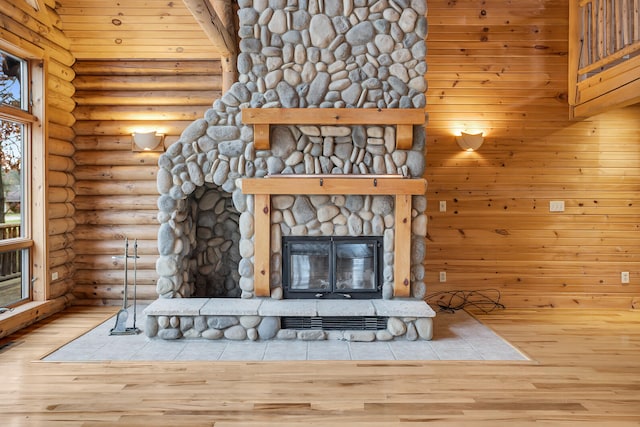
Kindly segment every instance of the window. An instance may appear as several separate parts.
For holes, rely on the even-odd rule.
[[[35,213],[33,208],[35,200],[33,197],[34,177],[42,178],[42,161],[33,161],[43,158],[43,141],[40,122],[34,112],[34,83],[32,72],[36,67],[28,58],[0,49],[0,58],[2,65],[0,76],[0,307],[8,307],[33,298],[33,291],[30,286],[34,275],[34,252],[42,252],[44,236],[39,236],[39,241],[34,239],[34,221],[41,224],[44,212]],[[41,209],[45,206],[39,198],[36,203]],[[39,150],[33,150],[35,145],[39,145]],[[41,180],[39,188],[45,183]],[[42,107],[36,107],[39,113]]]

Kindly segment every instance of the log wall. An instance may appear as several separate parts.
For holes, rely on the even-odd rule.
[[[509,0],[492,2],[429,0],[428,73],[427,110],[430,116],[427,131],[427,163],[429,230],[426,265],[428,292],[497,289],[507,307],[613,307],[625,309],[640,307],[640,200],[640,106],[629,107],[583,120],[570,121],[567,100],[567,44],[568,2],[523,0],[514,8]],[[476,153],[463,152],[455,142],[454,133],[464,129],[485,131],[485,143]],[[549,212],[549,201],[564,200],[565,212]],[[630,272],[631,284],[621,284],[621,271]],[[447,201],[447,212],[439,212],[439,201]],[[446,282],[439,283],[440,271],[446,272]]]
[[[156,219],[158,194],[156,186],[158,152],[132,152],[131,132],[154,129],[166,135],[165,146],[175,142],[184,128],[194,120],[203,117],[204,113],[220,95],[221,83],[220,61],[79,61],[74,65],[77,109],[73,112],[77,121],[74,127],[75,133],[75,218],[77,223],[74,246],[76,274],[73,292],[78,302],[92,304],[121,304],[124,279],[123,255],[125,237],[130,240],[130,255],[133,255],[133,240],[138,238],[137,282],[139,299],[150,301],[158,297],[155,291],[158,223]],[[129,284],[133,284],[133,260],[129,260]]]
[[[75,89],[72,83],[74,72],[72,68],[75,59],[70,52],[70,42],[62,32],[59,19],[54,10],[56,3],[52,0],[43,1],[45,8],[37,12],[26,2],[16,2],[0,0],[0,38],[15,46],[28,50],[43,50],[46,54],[46,110],[45,141],[47,154],[47,182],[41,183],[48,193],[48,225],[44,228],[48,229],[48,267],[37,270],[45,273],[45,289],[36,289],[38,303],[29,304],[17,309],[12,317],[4,316],[0,329],[0,337],[63,309],[71,299],[74,253],[72,248],[75,223],[73,202],[75,194],[73,188],[74,148],[72,143],[74,118],[72,114],[75,104],[72,98]],[[56,274],[58,279],[51,280]]]

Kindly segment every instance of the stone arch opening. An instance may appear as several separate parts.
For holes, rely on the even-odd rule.
[[[239,268],[242,259],[239,249],[240,234],[238,225],[240,214],[233,204],[232,195],[221,190],[216,184],[206,183],[194,191],[187,200],[187,208],[194,220],[195,241],[191,249],[188,262],[188,281],[193,284],[193,297],[239,297],[241,293],[239,286],[240,277]]]

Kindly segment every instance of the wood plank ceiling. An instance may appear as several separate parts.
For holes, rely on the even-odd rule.
[[[77,60],[116,59],[129,60],[134,59],[165,60],[169,59],[186,60],[219,59],[222,55],[214,46],[183,1],[177,0],[56,0],[56,10],[60,17],[63,31],[71,41],[71,51]]]

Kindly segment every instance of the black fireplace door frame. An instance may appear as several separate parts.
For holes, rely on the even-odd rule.
[[[382,271],[383,249],[383,238],[379,236],[283,236],[282,241],[283,252],[282,261],[282,267],[283,295],[285,299],[297,298],[302,299],[379,299],[382,295]],[[359,289],[352,287],[346,290],[337,288],[336,279],[336,264],[338,247],[345,244],[355,244],[360,245],[365,244],[373,248],[373,272],[375,283],[375,289]],[[292,244],[310,244],[317,249],[326,245],[328,253],[328,270],[327,274],[328,286],[324,288],[292,289],[291,266]],[[310,255],[322,255],[320,249],[316,252],[310,248]]]

